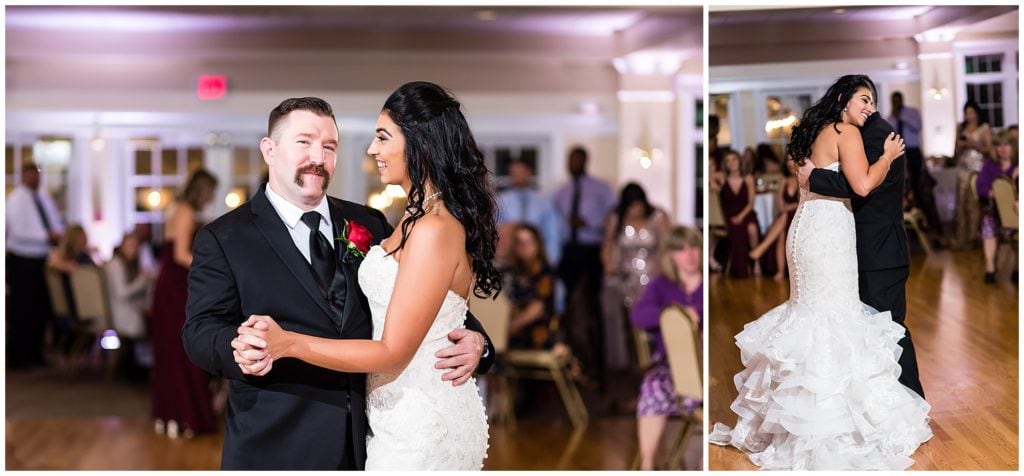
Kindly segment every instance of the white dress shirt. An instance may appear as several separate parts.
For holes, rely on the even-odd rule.
[[[295,245],[309,264],[311,263],[309,241],[310,228],[300,219],[305,211],[288,201],[272,190],[269,183],[265,190],[268,199],[287,228]],[[319,230],[327,239],[333,249],[335,239],[326,195],[313,210],[321,215]]]
[[[19,185],[7,196],[5,209],[6,217],[6,241],[7,251],[19,256],[30,258],[44,258],[49,254],[51,247],[48,240],[49,236],[33,198],[33,192],[38,195],[51,227],[54,232],[60,233],[64,231],[61,217],[54,202],[44,190],[35,191],[23,185]]]

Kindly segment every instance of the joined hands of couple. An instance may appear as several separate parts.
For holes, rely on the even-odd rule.
[[[274,360],[291,357],[292,334],[279,326],[274,319],[265,315],[252,315],[237,328],[238,334],[231,342],[234,359],[244,375],[261,376],[267,375],[272,369]],[[453,345],[436,352],[434,356],[441,360],[435,363],[435,368],[449,370],[442,375],[442,381],[452,381],[453,386],[461,385],[470,379],[479,362],[484,349],[483,337],[478,333],[461,327],[450,332],[448,336]],[[338,345],[344,345],[344,339],[338,339]]]

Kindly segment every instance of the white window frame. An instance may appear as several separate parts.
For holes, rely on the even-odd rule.
[[[963,122],[963,106],[967,99],[967,88],[969,84],[1001,82],[1003,98],[1003,127],[1019,123],[1018,74],[1017,57],[1020,45],[1014,40],[986,40],[982,41],[959,42],[954,44],[955,73],[958,103],[956,109],[957,123]],[[964,65],[966,57],[981,55],[996,55],[1003,54],[1003,63],[1000,72],[966,74]]]

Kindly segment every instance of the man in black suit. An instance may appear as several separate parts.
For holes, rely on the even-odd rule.
[[[899,343],[903,350],[899,360],[902,371],[899,382],[924,397],[923,389],[919,379],[915,351],[910,332],[906,327],[906,297],[905,286],[909,273],[909,251],[902,210],[906,164],[906,156],[902,155],[893,162],[882,184],[865,197],[855,194],[842,173],[814,167],[810,160],[799,169],[798,178],[799,185],[821,195],[850,199],[856,225],[860,296],[862,301],[880,311],[891,311],[893,321],[906,328],[906,333]],[[861,130],[861,134],[869,164],[873,164],[883,155],[883,143],[893,131],[893,127],[876,112],[869,116]]]
[[[336,240],[348,224],[358,224],[370,232],[372,245],[391,235],[392,229],[381,212],[358,204],[325,196],[335,165],[339,134],[331,106],[319,98],[287,99],[271,112],[267,136],[259,144],[269,170],[268,182],[248,202],[201,229],[195,237],[189,279],[187,319],[181,334],[189,358],[205,371],[231,380],[221,469],[289,469],[344,470],[363,469],[366,455],[365,375],[330,371],[295,359],[271,360],[236,331],[251,314],[272,315],[286,329],[309,335],[337,339],[372,339],[369,306],[357,282],[357,272],[361,257]],[[457,344],[441,352],[444,357],[437,367],[451,369],[443,378],[464,384],[474,369],[482,374],[491,366],[493,353],[478,322],[469,315],[467,326],[448,335]],[[250,360],[248,365],[236,364],[236,356]]]

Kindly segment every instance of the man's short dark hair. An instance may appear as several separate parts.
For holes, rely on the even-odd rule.
[[[585,162],[588,158],[587,150],[581,146],[574,146],[570,151],[569,157],[579,154]]]
[[[332,107],[325,100],[315,97],[304,97],[302,98],[290,98],[285,100],[272,110],[269,117],[267,136],[271,137],[279,122],[290,113],[296,110],[301,110],[308,111],[323,117],[330,117],[337,127]]]

